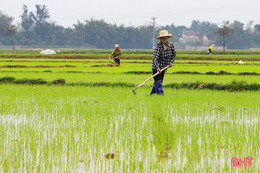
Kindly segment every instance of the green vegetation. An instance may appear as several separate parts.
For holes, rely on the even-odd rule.
[[[231,169],[246,172],[257,172],[259,165],[257,161],[258,154],[259,128],[258,117],[259,113],[259,92],[245,92],[239,93],[204,90],[200,91],[190,90],[174,90],[165,88],[166,97],[148,97],[150,88],[143,88],[137,95],[133,95],[129,88],[111,87],[46,86],[8,85],[0,85],[1,103],[1,125],[0,167],[4,173],[13,170],[25,170],[29,172],[50,172],[54,171],[61,172],[93,171],[99,168],[101,172],[108,170],[115,172],[161,172],[165,171],[174,172],[200,172],[204,171],[211,172],[227,172]],[[253,156],[252,167],[230,168],[231,157]]]
[[[81,54],[92,54],[96,55],[101,54],[109,54],[114,50],[110,49],[56,49],[52,49],[56,51],[56,52],[61,51],[57,54],[74,54],[72,55]],[[233,55],[260,55],[260,51],[258,50],[227,50],[224,52],[221,50],[214,50],[213,56],[214,55],[228,55],[226,56]],[[11,55],[15,55],[24,54],[31,55],[38,54],[42,50],[40,49],[16,49],[15,51],[4,49],[0,49],[0,55],[8,54]],[[124,49],[122,50],[124,54],[151,54],[152,56],[153,50],[149,49],[148,49]],[[195,55],[193,54],[202,55],[206,55],[208,54],[207,50],[188,50],[178,49],[177,52],[179,54],[186,54]],[[53,55],[51,56],[55,56],[57,55]]]
[[[0,59],[4,59],[8,60],[19,59],[23,60],[34,59],[38,59],[63,60],[75,60],[79,59],[83,60],[88,59],[86,60],[95,59],[99,60],[101,59],[105,59],[109,57],[112,51],[113,50],[73,50],[66,49],[62,50],[58,50],[61,52],[53,55],[45,55],[39,54],[40,50],[16,50],[15,52],[8,50],[0,50]],[[241,51],[228,51],[224,54],[220,51],[214,51],[212,56],[207,55],[207,50],[201,51],[197,51],[177,50],[177,55],[176,59],[179,60],[209,61],[207,62],[216,61],[236,61],[235,63],[240,60],[256,62],[260,60],[260,51],[247,51],[249,50]],[[152,60],[152,50],[133,50],[127,49],[129,50],[123,50],[123,54],[121,59],[126,60]]]
[[[183,88],[194,89],[202,89],[223,90],[233,91],[254,90],[259,90],[260,88],[260,84],[255,83],[251,84],[246,83],[248,82],[242,81],[232,81],[230,84],[226,83],[227,84],[219,83],[206,83],[198,81],[194,82],[184,83],[169,83],[164,86],[167,87],[179,89]],[[16,79],[13,77],[2,77],[4,78],[0,78],[0,84],[4,83],[15,84],[21,84],[36,85],[49,84],[47,85],[56,84],[65,84],[66,80],[61,78],[53,80],[52,82],[49,82],[42,79],[25,79],[27,78],[20,79]],[[78,82],[74,83],[69,83],[66,85],[75,86],[93,86],[120,87],[134,87],[135,85],[130,83],[120,82]]]
[[[13,37],[9,38],[11,35],[3,29],[0,30],[0,42],[5,45],[11,45],[10,39],[18,45],[30,48],[33,47],[71,47],[94,48],[112,48],[116,41],[121,45],[122,48],[134,49],[138,48],[151,49],[153,45],[152,35],[153,31],[153,25],[145,25],[136,27],[112,24],[108,23],[103,20],[86,19],[83,23],[79,21],[70,27],[65,27],[57,25],[51,18],[48,8],[44,5],[35,5],[36,9],[36,13],[28,10],[25,4],[22,8],[23,12],[20,16],[21,21],[18,22],[22,25],[15,27],[13,18],[5,14],[0,11],[0,28],[9,28]],[[190,27],[180,26],[176,26],[172,23],[169,25],[156,27],[155,32],[158,34],[160,30],[165,29],[172,33],[174,37],[172,39],[178,49],[188,46],[208,46],[213,42],[219,46],[223,46],[222,33],[222,29],[226,34],[230,33],[226,39],[228,44],[226,44],[228,49],[240,49],[259,48],[260,44],[259,34],[260,32],[260,25],[256,23],[253,27],[252,23],[245,24],[235,20],[231,23],[225,21],[225,27],[219,28],[217,24],[205,21],[201,22],[196,20],[193,20]],[[183,32],[188,30],[196,32],[210,38],[209,42],[205,43],[202,39],[184,44],[179,38],[182,36]],[[99,33],[98,38],[96,34],[97,30]]]
[[[165,96],[150,96],[149,94],[153,81],[149,81],[133,95],[132,89],[151,76],[151,59],[145,60],[144,56],[151,57],[148,50],[126,50],[128,59],[121,59],[121,66],[106,66],[113,62],[106,59],[110,50],[65,50],[61,50],[62,54],[45,56],[36,54],[39,51],[20,50],[13,54],[8,50],[0,50],[0,172],[259,172],[259,143],[260,139],[259,126],[260,79],[259,54],[250,53],[243,55],[239,52],[234,54],[208,56],[201,54],[179,54],[179,57],[187,55],[196,59],[178,60],[166,73],[163,84]],[[243,167],[231,168],[231,157],[255,157],[252,161],[252,167]],[[243,56],[248,60],[241,65],[235,63]],[[99,59],[89,59],[88,54],[92,56]],[[195,57],[204,57],[204,61]],[[207,60],[215,56],[216,60]],[[220,60],[216,57],[220,57],[226,60]],[[240,57],[233,60],[236,56]]]

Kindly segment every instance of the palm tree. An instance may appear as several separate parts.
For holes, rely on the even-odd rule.
[[[218,28],[217,29],[215,32],[217,34],[222,36],[223,40],[223,52],[225,52],[226,43],[225,42],[225,36],[231,34],[232,32],[232,30],[229,26],[229,21],[223,21],[222,26]]]
[[[5,35],[10,37],[10,38],[12,42],[13,50],[15,50],[13,38],[14,33],[17,31],[17,27],[15,25],[9,24],[8,25],[2,26],[2,30]]]

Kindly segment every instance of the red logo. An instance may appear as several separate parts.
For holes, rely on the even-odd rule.
[[[255,158],[251,157],[245,157],[243,161],[242,162],[242,158],[241,157],[237,158],[238,157],[234,157],[232,158],[231,159],[231,167],[241,167],[244,163],[244,167],[251,167],[251,161]]]

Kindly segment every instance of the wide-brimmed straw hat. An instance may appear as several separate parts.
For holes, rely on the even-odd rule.
[[[156,38],[159,39],[163,37],[165,37],[172,38],[172,34],[169,34],[167,30],[161,30],[159,33],[159,37]]]

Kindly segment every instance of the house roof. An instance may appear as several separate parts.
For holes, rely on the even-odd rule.
[[[203,39],[204,34],[197,34],[198,39],[201,40]]]
[[[215,35],[213,34],[206,34],[206,35],[209,41],[210,40],[214,40],[215,39]]]
[[[183,31],[183,35],[188,36],[195,36],[199,34],[199,32],[191,30],[185,30],[187,31]]]

